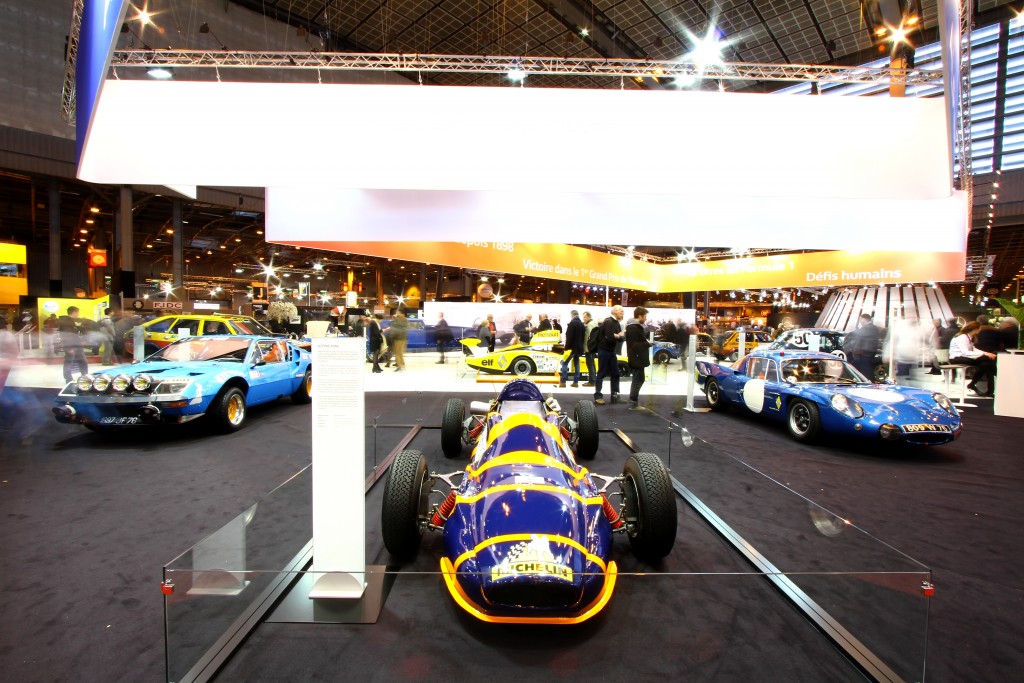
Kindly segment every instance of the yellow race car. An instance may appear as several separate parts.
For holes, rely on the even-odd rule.
[[[538,374],[553,374],[559,372],[563,359],[569,355],[560,342],[560,333],[556,330],[537,332],[527,344],[517,343],[491,353],[480,347],[480,340],[475,338],[460,340],[468,352],[465,358],[468,366],[487,373],[498,374],[507,373],[522,377]],[[626,357],[618,355],[619,376],[625,378],[631,377],[631,373]],[[589,369],[585,357],[581,357],[580,362],[581,372],[588,373]]]

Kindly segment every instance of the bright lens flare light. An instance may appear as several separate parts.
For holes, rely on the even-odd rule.
[[[527,75],[526,71],[519,68],[514,68],[509,71],[507,75],[509,80],[515,83],[522,83],[525,79]]]

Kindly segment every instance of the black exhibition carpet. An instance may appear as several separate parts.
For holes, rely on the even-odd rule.
[[[1,668],[7,681],[162,680],[164,675],[161,567],[310,462],[308,407],[281,403],[252,411],[247,427],[233,435],[210,435],[197,428],[146,431],[111,440],[52,421],[47,412],[52,392],[6,389],[0,404],[0,512]],[[989,405],[967,410],[965,436],[949,447],[904,451],[853,443],[795,444],[775,425],[731,414],[671,414],[679,402],[671,397],[649,397],[652,414],[628,412],[623,405],[600,407],[602,428],[622,428],[643,448],[671,458],[673,473],[698,494],[713,498],[742,481],[738,496],[716,498],[716,506],[761,547],[777,549],[776,561],[787,571],[813,571],[814,558],[829,553],[817,571],[870,571],[892,567],[900,555],[848,532],[839,544],[812,532],[790,544],[810,506],[765,485],[757,469],[933,569],[937,595],[931,600],[927,678],[936,681],[1015,681],[1024,665],[1017,638],[1023,627],[1019,522],[1023,512],[1020,420],[993,417]],[[605,613],[578,628],[522,629],[481,625],[455,607],[435,574],[399,576],[378,625],[371,626],[262,624],[222,673],[221,680],[431,680],[458,675],[528,680],[603,678],[722,680],[857,680],[859,676],[812,627],[771,589],[686,506],[680,505],[680,537],[672,554],[652,575],[624,577]],[[444,396],[436,394],[367,396],[367,466],[372,467],[417,422],[427,427],[415,443],[439,469],[445,469],[436,446]],[[805,587],[854,627],[885,630],[885,618],[921,619],[920,601],[907,596],[906,586],[877,586],[867,574]],[[628,452],[606,432],[593,471],[615,474]],[[368,560],[387,563],[376,531],[380,489],[367,496]],[[418,560],[403,569],[435,569],[440,540],[428,538]],[[641,569],[620,537],[615,553],[625,572]],[[687,452],[670,424],[684,425],[701,440]],[[869,643],[875,650],[921,650],[920,643]],[[284,539],[300,519],[287,519],[269,537]],[[739,573],[696,578],[664,573],[706,571]],[[845,610],[846,591],[868,598]],[[305,541],[301,527],[288,541]]]

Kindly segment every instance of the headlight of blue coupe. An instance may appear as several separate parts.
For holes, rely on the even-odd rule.
[[[111,385],[112,389],[118,393],[122,393],[126,391],[131,387],[132,379],[129,375],[124,374],[120,374],[112,379]]]
[[[932,398],[943,410],[952,415],[957,415],[958,413],[946,396],[940,393],[933,393]]]
[[[92,375],[86,374],[81,374],[76,381],[76,386],[79,392],[85,393],[92,389],[93,381],[94,379]]]
[[[144,374],[139,374],[132,381],[133,388],[137,391],[146,391],[151,387],[153,382],[151,376]]]
[[[158,394],[177,394],[182,392],[194,381],[189,378],[183,378],[181,379],[172,379],[161,381],[156,388],[155,393]]]
[[[110,387],[111,377],[106,374],[100,374],[95,376],[92,385],[94,390],[101,393],[106,391]]]
[[[837,411],[852,418],[858,418],[864,416],[864,410],[857,402],[849,399],[846,395],[836,393],[831,397],[830,402],[833,408]]]

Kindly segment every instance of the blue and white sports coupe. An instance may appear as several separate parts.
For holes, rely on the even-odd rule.
[[[186,338],[166,346],[139,363],[112,368],[97,375],[86,374],[67,384],[58,395],[52,411],[59,422],[81,424],[96,431],[112,430],[123,427],[167,423],[184,423],[205,416],[222,431],[234,431],[243,426],[248,406],[267,403],[289,395],[295,403],[307,403],[311,400],[312,378],[311,354],[286,340],[255,335],[216,335]]]
[[[705,361],[697,362],[698,384],[703,388],[708,405],[714,410],[735,407],[785,423],[792,438],[809,443],[822,434],[858,437],[921,445],[947,444],[959,437],[962,427],[960,415],[945,395],[925,389],[873,383],[846,361],[830,354],[815,352],[758,349],[741,359],[732,368]]]

